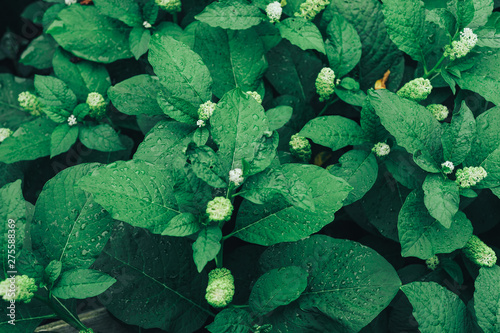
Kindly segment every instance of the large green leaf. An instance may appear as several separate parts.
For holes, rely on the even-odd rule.
[[[442,175],[429,174],[426,178],[422,186],[424,193],[424,203],[428,210],[431,216],[438,220],[445,228],[449,228],[453,222],[455,214],[458,212],[459,208],[460,198],[459,187],[456,182],[443,177]]]
[[[310,120],[302,129],[299,133],[300,135],[310,139],[315,143],[330,148],[334,151],[349,145],[358,145],[364,143],[366,139],[360,126],[353,120],[340,116],[322,116]]]
[[[221,171],[221,164],[217,155],[210,147],[206,146],[201,146],[199,147],[192,147],[187,151],[187,155],[189,158],[194,172],[198,177],[206,182],[211,186],[217,188],[224,188],[228,186],[225,180],[227,177]]]
[[[331,174],[347,181],[353,188],[344,202],[345,206],[360,199],[369,191],[376,181],[378,174],[378,166],[377,161],[374,155],[371,151],[355,150],[351,150],[340,157],[339,164],[333,165],[328,169]]]
[[[88,61],[82,60],[75,63],[71,61],[72,55],[59,48],[56,51],[52,60],[52,64],[56,75],[68,85],[78,98],[81,101],[86,101],[88,94],[92,92],[97,92],[106,97],[107,89],[110,87],[111,83],[109,75],[106,69],[103,65]]]
[[[409,194],[399,214],[398,223],[399,240],[402,248],[401,253],[403,257],[417,257],[424,260],[440,253],[450,253],[457,249],[463,248],[472,234],[472,225],[463,212],[457,212],[454,217],[452,222],[450,228],[446,228],[434,218],[429,213],[424,203],[424,194],[416,190]]]
[[[130,26],[140,26],[143,22],[140,8],[138,2],[134,0],[95,0],[94,3],[96,7],[101,13],[105,15],[119,20]]]
[[[401,283],[393,267],[381,256],[373,250],[353,241],[341,239],[336,239],[323,235],[316,235],[294,243],[278,244],[266,250],[262,256],[260,261],[264,271],[293,265],[305,268],[309,273],[307,289],[297,301],[301,309],[307,312],[319,311],[333,320],[328,332],[358,332],[375,318],[391,301],[398,291]]]
[[[205,328],[212,333],[248,333],[250,324],[252,322],[252,318],[249,312],[244,309],[240,309],[232,307],[228,307],[217,314],[217,315],[212,323]]]
[[[391,148],[391,152],[386,158],[384,162],[387,169],[396,180],[408,189],[415,189],[420,188],[428,173],[418,167],[413,160],[411,155],[407,151],[400,147]]]
[[[140,326],[144,328],[159,328],[174,333],[191,333],[200,328],[211,313],[204,298],[207,281],[206,274],[199,274],[192,260],[191,240],[149,234],[146,230],[125,225],[117,229],[114,235],[114,241],[110,242],[94,265],[95,268],[115,278],[118,282],[99,297],[100,302],[115,316],[126,323]]]
[[[358,65],[359,71],[359,80],[363,90],[373,87],[374,83],[388,70],[392,71],[388,85],[390,89],[396,89],[401,81],[404,65],[404,61],[401,52],[389,37],[384,20],[384,16],[382,12],[382,4],[377,0],[332,0],[323,15],[322,24],[326,27],[336,13],[341,14],[357,31],[361,41],[362,49],[361,60]]]
[[[262,245],[270,245],[282,242],[299,240],[318,231],[334,219],[334,213],[341,208],[345,199],[352,188],[347,182],[330,174],[322,168],[312,165],[298,165],[289,164],[282,167],[285,175],[289,172],[298,176],[310,189],[315,208],[314,212],[299,209],[287,202],[285,198],[279,198],[265,205],[257,205],[247,201],[243,202],[236,220],[235,231],[231,234],[249,242]]]
[[[68,299],[72,298],[81,299],[97,296],[105,291],[117,281],[108,275],[99,271],[88,269],[81,269],[77,268],[64,272],[59,279],[52,290],[53,295],[61,299]]]
[[[459,296],[434,282],[413,282],[400,288],[408,298],[413,308],[413,315],[417,321],[419,331],[423,333],[436,333],[449,332],[464,333],[471,332],[468,319],[467,308]]]
[[[120,59],[128,58],[132,56],[128,46],[128,40],[130,29],[121,22],[101,14],[95,6],[68,6],[60,11],[53,23],[48,27],[46,32],[54,37],[60,46],[79,57],[89,60],[104,63],[110,63]]]
[[[473,91],[479,94],[487,100],[497,105],[500,105],[500,95],[497,93],[500,88],[500,50],[498,48],[492,52],[485,52],[475,57],[474,58],[474,65],[471,69],[461,72],[461,78],[454,77],[454,78],[461,88]]]
[[[105,152],[111,152],[118,151],[126,149],[121,140],[119,136],[111,126],[107,124],[102,124],[95,126],[83,126],[80,128],[79,137],[80,140],[87,148]]]
[[[174,195],[171,180],[168,174],[163,170],[150,163],[138,160],[118,161],[97,169],[90,175],[82,179],[78,184],[82,189],[93,194],[96,201],[100,203],[114,218],[124,221],[134,226],[145,228],[156,234],[161,233],[167,226],[171,219],[180,214],[178,203]]]
[[[476,279],[474,284],[475,288],[474,297],[474,308],[477,321],[479,325],[485,333],[493,333],[498,332],[500,325],[500,306],[499,308],[500,295],[498,291],[500,288],[500,267],[496,265],[491,268],[484,267],[480,268],[478,277]]]
[[[303,50],[314,49],[321,53],[326,54],[323,38],[319,30],[315,24],[304,18],[298,17],[292,18],[290,17],[278,23],[277,26],[282,37],[290,41],[294,45],[299,47]]]
[[[237,0],[220,0],[209,5],[199,14],[194,17],[200,21],[208,24],[213,27],[219,27],[225,29],[242,30],[247,29],[258,24],[264,20],[265,16],[257,7],[249,4],[245,1]]]
[[[125,80],[109,88],[107,93],[114,106],[121,112],[130,115],[138,115],[142,114],[149,115],[162,115],[163,111],[159,106],[157,100],[157,95],[161,90],[161,86],[157,77],[152,76],[145,74],[141,74]]]
[[[106,244],[109,236],[113,221],[109,213],[96,203],[90,194],[86,193],[75,186],[78,181],[97,167],[97,164],[82,164],[62,171],[46,183],[36,203],[34,218],[34,222],[31,226],[31,234],[36,236],[32,238],[34,252],[37,258],[42,264],[46,265],[54,259],[62,262],[64,270],[75,268],[89,268]]]
[[[64,109],[68,111],[72,111],[77,105],[77,100],[76,96],[70,88],[61,80],[54,77],[37,75],[35,77],[34,84],[37,92],[40,96],[40,100],[43,104],[45,106],[57,108]]]
[[[392,40],[398,47],[402,51],[411,56],[415,61],[423,61],[423,55],[421,46],[421,42],[424,31],[425,11],[423,2],[419,0],[386,0],[383,4],[383,11],[388,33]]]
[[[197,106],[211,99],[212,96],[211,89],[212,80],[208,69],[203,62],[201,57],[184,44],[166,35],[161,35],[157,33],[151,37],[148,59],[159,78],[161,83],[166,90],[169,96],[176,97],[184,100]]]
[[[267,68],[267,64],[264,47],[256,31],[252,29],[244,30],[224,30],[220,28],[213,28],[205,24],[197,24],[196,31],[194,49],[201,57],[208,68],[213,79],[213,91],[216,96],[220,98],[227,92],[235,87],[239,87],[244,91],[256,91],[261,83],[263,75]]]
[[[56,127],[51,136],[50,153],[51,158],[67,151],[68,151],[78,138],[79,131],[78,126],[70,126],[67,124],[61,124],[57,127]]]
[[[414,155],[414,160],[420,167],[429,172],[438,172],[441,170],[442,156],[442,150],[441,137],[442,129],[440,124],[428,110],[424,107],[415,102],[402,98],[391,92],[385,89],[371,91],[369,95],[370,101],[385,128],[395,137],[399,145],[403,147],[410,153]]]
[[[25,51],[21,54],[19,62],[25,65],[32,66],[38,69],[44,69],[52,67],[52,58],[54,54],[55,49],[57,45],[52,37],[45,34],[43,34],[31,41]]]
[[[25,160],[34,160],[41,157],[50,155],[51,134],[57,124],[50,120],[45,118],[36,118],[35,120],[25,123],[19,128],[9,137],[0,144],[0,162],[9,163]]]
[[[458,112],[454,112],[451,123],[445,127],[442,138],[444,161],[450,161],[455,165],[461,164],[469,153],[473,139],[476,133],[476,126],[474,116],[464,101],[463,101]]]
[[[302,293],[306,289],[308,280],[308,274],[306,270],[296,266],[290,266],[286,267],[276,268],[267,272],[258,279],[253,286],[249,299],[249,305],[251,310],[255,315],[260,316],[267,314],[280,306],[286,305],[299,298]]]
[[[0,314],[1,314],[0,321],[0,331],[12,333],[21,333],[34,332],[37,327],[46,319],[57,318],[57,317],[49,307],[43,302],[36,299],[27,304],[20,302],[16,302],[15,307],[15,318],[14,322],[8,315],[10,313],[10,309],[6,308],[11,304],[3,300],[0,300],[1,309]]]
[[[218,102],[213,115],[210,119],[211,127],[211,133],[215,142],[219,148],[218,152],[225,174],[228,175],[230,170],[237,168],[243,168],[242,159],[245,159],[250,165],[249,175],[257,173],[268,167],[276,154],[277,138],[269,129],[269,124],[263,108],[254,98],[238,89],[235,89],[223,95],[225,96]]]
[[[339,78],[347,74],[357,65],[361,58],[362,52],[362,47],[360,39],[357,32],[351,24],[347,22],[343,16],[339,14],[334,14],[328,26],[326,31],[328,38],[326,44],[326,51],[328,58],[330,67]]]

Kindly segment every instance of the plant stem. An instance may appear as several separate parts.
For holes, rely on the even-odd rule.
[[[326,104],[323,108],[319,113],[317,116],[318,117],[322,115],[327,109],[328,107],[338,101],[339,99],[337,96],[336,98],[326,103]]]
[[[433,68],[429,71],[425,73],[423,77],[425,79],[427,79],[432,76],[431,75],[435,74],[439,74],[441,72],[441,68],[440,67],[442,63],[446,58],[443,54],[441,57]],[[431,79],[435,77],[436,75],[431,78]]]

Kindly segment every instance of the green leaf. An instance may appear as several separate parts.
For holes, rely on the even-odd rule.
[[[170,220],[170,221],[166,227],[162,232],[161,235],[174,236],[179,237],[188,236],[193,234],[200,230],[200,225],[194,215],[190,213],[181,213]]]
[[[375,144],[379,142],[385,142],[390,135],[383,125],[381,124],[380,119],[376,114],[375,110],[371,104],[369,98],[365,98],[362,107],[360,114],[360,124],[367,139],[370,143]]]
[[[20,302],[16,302],[15,307],[15,322],[9,316],[10,310],[6,307],[8,306],[2,299],[2,309],[0,312],[0,331],[12,333],[19,333],[34,332],[37,327],[46,319],[53,318],[58,318],[49,307],[43,302],[35,299],[27,304]]]
[[[428,173],[418,167],[413,160],[411,155],[402,148],[400,146],[395,148],[391,148],[391,151],[384,161],[386,167],[393,177],[402,185],[409,189],[416,189],[421,187]]]
[[[459,187],[457,183],[442,176],[443,175],[435,175],[429,174],[426,178],[422,186],[424,193],[424,203],[428,210],[431,216],[438,220],[445,228],[449,228],[453,222],[455,214],[458,212],[460,200]]]
[[[57,260],[52,260],[47,266],[44,271],[43,279],[46,284],[49,285],[49,289],[51,289],[53,284],[54,284],[59,277],[60,277],[62,269],[62,262]]]
[[[308,283],[308,272],[301,268],[296,266],[290,266],[288,267],[276,268],[267,272],[258,279],[253,286],[249,299],[249,305],[252,312],[257,316],[262,316],[272,311],[280,306],[286,305],[299,298],[306,288]]]
[[[211,99],[212,95],[211,90],[212,80],[208,69],[203,62],[201,57],[184,44],[166,35],[161,35],[156,33],[151,37],[148,59],[159,78],[160,82],[167,91],[170,96],[183,99],[197,106]]]
[[[281,95],[292,95],[307,103],[312,98],[317,96],[315,85],[314,83],[318,74],[323,66],[322,62],[311,52],[305,52],[285,41],[283,41],[268,52],[267,56],[269,67],[266,73],[266,78],[277,91]]]
[[[45,34],[43,34],[38,37],[32,40],[28,46],[21,55],[19,62],[25,65],[32,66],[38,69],[44,69],[52,67],[52,59],[55,49],[57,45],[52,37]]]
[[[195,19],[208,24],[213,27],[219,27],[224,29],[241,30],[247,29],[258,24],[263,21],[266,17],[259,9],[260,8],[239,0],[219,0],[221,1],[214,2],[209,5],[199,14],[195,16]]]
[[[266,59],[264,46],[257,33],[254,29],[240,30],[224,30],[220,28],[213,28],[205,24],[197,24],[196,31],[194,49],[201,57],[208,68],[213,79],[213,92],[219,99],[227,92],[239,86],[244,91],[257,91],[268,65]]]
[[[308,20],[300,17],[294,18],[290,17],[278,23],[277,26],[282,37],[290,41],[294,45],[298,46],[303,50],[307,50],[311,49],[316,50],[321,53],[326,54],[324,42],[320,32],[316,25]]]
[[[249,327],[252,321],[252,317],[246,310],[230,307],[224,309],[217,314],[213,322],[206,327],[207,330],[212,333],[248,333]]]
[[[110,125],[106,124],[101,124],[96,126],[83,126],[80,128],[79,137],[80,140],[87,148],[105,152],[110,152],[122,150],[127,149],[122,143],[119,136]]]
[[[226,180],[227,176],[223,174],[221,169],[221,164],[217,155],[210,147],[206,146],[199,147],[195,147],[187,151],[187,156],[189,157],[194,172],[198,177],[206,182],[211,186],[217,188],[226,188],[227,186]]]
[[[461,78],[454,78],[461,88],[473,91],[478,93],[488,101],[492,102],[496,105],[500,105],[500,95],[497,93],[500,88],[500,50],[496,49],[493,53],[489,52],[484,53],[475,57],[474,58],[474,67],[468,70],[461,72]]]
[[[330,174],[325,170],[314,165],[297,165],[289,164],[283,166],[283,174],[289,173],[295,174],[309,187],[314,202],[315,212],[299,210],[282,198],[270,202],[264,206],[254,204],[249,201],[244,201],[237,216],[235,230],[232,234],[245,241],[261,245],[270,245],[282,242],[296,241],[317,232],[334,219],[334,213],[343,206],[343,201],[352,189],[345,181]]]
[[[297,301],[301,309],[307,312],[318,311],[332,319],[328,332],[358,332],[375,318],[391,302],[402,284],[393,267],[381,256],[375,251],[356,242],[342,239],[336,239],[323,235],[315,235],[297,242],[278,244],[266,250],[259,260],[264,271],[293,265],[305,268],[308,272],[308,287]]]
[[[128,58],[132,56],[128,46],[129,28],[121,22],[106,16],[100,14],[98,10],[95,6],[68,6],[60,11],[53,23],[48,27],[46,32],[54,37],[60,46],[77,56],[87,60],[103,63],[110,63],[120,59]]]
[[[61,80],[54,77],[46,76],[35,75],[35,80],[34,82],[37,93],[40,95],[40,101],[46,106],[63,109],[69,111],[74,109],[77,104],[77,100],[75,95],[71,89]]]
[[[213,115],[210,119],[212,136],[219,149],[217,153],[221,161],[224,174],[228,175],[230,170],[237,168],[242,168],[242,158],[252,165],[248,175],[255,174],[267,168],[275,157],[277,144],[277,136],[273,135],[269,128],[269,124],[263,108],[254,98],[238,89],[235,89],[225,94],[223,98],[218,102]]]
[[[456,213],[451,224],[450,228],[446,228],[434,218],[429,213],[424,203],[424,195],[416,190],[409,194],[399,214],[398,223],[399,240],[401,244],[402,249],[401,253],[403,257],[417,257],[424,260],[440,253],[450,253],[457,249],[463,248],[472,234],[472,227],[471,223],[467,218],[464,213],[460,212]]]
[[[63,271],[75,268],[88,268],[98,256],[108,240],[113,221],[111,217],[101,206],[97,204],[91,196],[75,186],[78,180],[96,168],[97,164],[80,164],[80,165],[68,168],[60,172],[53,178],[46,183],[36,203],[34,218],[34,222],[31,226],[31,234],[37,236],[32,238],[34,252],[37,258],[43,265],[47,265],[53,260],[62,261]]]
[[[413,282],[400,287],[408,298],[413,307],[413,315],[417,321],[419,330],[424,333],[432,333],[451,332],[462,333],[471,332],[469,326],[467,308],[459,296],[434,282]]]
[[[326,54],[327,54],[330,67],[336,74],[339,78],[349,73],[360,61],[362,53],[362,47],[359,35],[352,25],[346,21],[342,15],[338,14],[334,14],[326,30],[327,37],[326,46]]]
[[[389,89],[397,89],[401,80],[404,67],[404,60],[401,52],[391,40],[388,35],[382,11],[382,4],[377,0],[352,0],[348,1],[340,0],[332,0],[330,5],[325,9],[322,19],[322,24],[325,28],[336,13],[341,15],[356,29],[361,41],[362,49],[361,60],[358,65],[359,71],[359,80],[363,90],[370,88],[375,84],[376,80],[380,79],[387,70],[391,70],[391,78],[388,83]]]
[[[429,172],[441,172],[442,151],[441,134],[442,130],[441,125],[427,109],[415,102],[402,98],[391,92],[385,89],[371,91],[369,95],[370,101],[385,128],[395,137],[399,145],[403,147],[410,153],[414,155],[414,160],[420,167]]]
[[[143,54],[144,54],[148,51],[150,39],[151,39],[151,34],[148,29],[146,29],[141,26],[139,27],[134,27],[131,31],[129,38],[130,49],[134,56],[137,61]]]
[[[106,96],[107,91],[111,84],[109,75],[106,69],[103,65],[88,61],[82,60],[75,63],[71,62],[72,55],[58,48],[55,53],[52,62],[56,75],[68,85],[78,98],[81,101],[86,101],[88,94],[92,92],[97,92],[104,96]]]
[[[478,324],[485,333],[492,333],[497,332],[500,324],[499,300],[500,296],[498,293],[500,286],[500,267],[496,265],[491,268],[484,267],[480,268],[478,277],[476,279],[474,284],[475,288],[474,295],[474,309]]]
[[[367,96],[363,91],[359,89],[355,89],[349,90],[345,89],[341,86],[338,86],[335,90],[335,94],[343,101],[349,104],[357,106],[363,106],[365,100]]]
[[[15,270],[16,266],[14,268],[10,267],[13,257],[11,257],[23,249],[23,244],[25,237],[26,213],[26,203],[23,197],[20,179],[15,181],[0,188],[0,201],[2,204],[0,207],[0,218],[4,221],[0,226],[0,258],[2,262],[0,265],[1,269],[0,278],[3,280],[9,276],[7,272]],[[12,245],[12,240],[9,244],[10,239],[9,235],[14,235],[15,242],[13,249]],[[14,253],[10,250],[15,249]]]
[[[50,156],[51,158],[65,152],[69,150],[73,144],[77,141],[79,131],[78,126],[70,126],[67,124],[62,124],[55,128],[55,129],[51,136],[51,140],[50,149],[51,153]]]
[[[193,142],[198,146],[202,146],[206,144],[209,138],[210,134],[209,130],[205,127],[200,127],[196,129],[193,134]]]
[[[421,46],[421,42],[424,31],[425,11],[423,2],[419,0],[385,0],[383,6],[383,11],[388,33],[391,39],[398,47],[402,51],[408,54],[416,61],[423,61],[423,55]]]
[[[277,130],[283,127],[291,118],[293,114],[293,107],[281,105],[266,111],[266,115],[268,119],[269,123],[269,127],[271,131]]]
[[[457,18],[459,25],[460,30],[466,27],[473,28],[477,28],[485,25],[489,17],[493,11],[494,5],[493,0],[450,0],[448,3],[448,8]]]
[[[1,126],[9,128],[14,131],[22,124],[32,119],[31,115],[19,106],[18,100],[18,96],[21,92],[33,90],[33,81],[14,76],[10,74],[0,74],[0,84],[2,88],[0,91],[0,122]]]
[[[138,3],[134,0],[95,0],[93,2],[98,10],[103,14],[112,18],[117,19],[132,27],[135,26],[140,26],[143,22],[140,8]]]
[[[100,295],[115,283],[117,280],[104,273],[95,270],[87,269],[73,269],[63,273],[58,281],[52,290],[53,295],[61,299],[71,299],[69,298],[84,299]]]
[[[149,115],[160,115],[164,114],[157,101],[157,95],[162,89],[157,77],[152,76],[145,74],[141,74],[125,80],[113,86],[108,89],[108,96],[115,107],[121,112],[130,115],[138,115],[142,114]]]
[[[39,117],[30,122],[25,123],[19,128],[9,137],[4,140],[0,145],[0,162],[7,163],[12,163],[25,160],[34,160],[41,157],[50,155],[51,134],[57,124],[48,119]]]
[[[315,143],[330,148],[334,151],[349,145],[358,145],[364,143],[366,139],[360,126],[353,120],[340,116],[323,116],[321,117],[317,117],[309,121],[302,129],[299,133],[299,135],[309,138]]]
[[[119,281],[98,298],[114,316],[126,323],[132,325],[138,325],[144,328],[160,328],[169,332],[176,333],[194,332],[200,328],[211,313],[204,298],[207,281],[206,274],[198,274],[192,259],[191,241],[187,239],[156,235],[152,235],[145,230],[125,225],[115,231],[114,242],[110,242],[99,259],[95,264],[95,268],[113,277]],[[124,302],[123,298],[116,295],[125,295],[132,302]],[[164,264],[151,264],[156,262]]]
[[[444,161],[450,161],[457,166],[463,162],[470,151],[472,142],[476,132],[476,125],[474,116],[464,101],[463,101],[458,112],[454,113],[450,125],[446,126],[442,138]]]
[[[378,167],[377,160],[371,151],[355,150],[351,150],[340,157],[338,164],[331,166],[328,170],[333,175],[342,178],[351,185],[353,189],[344,201],[344,205],[348,205],[360,199],[369,191],[376,181],[378,174]]]
[[[168,94],[163,91],[159,91],[157,98],[157,102],[163,112],[171,118],[180,122],[189,124],[196,125],[198,118],[197,108],[189,102],[183,99],[175,97],[168,97]]]
[[[220,228],[216,226],[210,226],[201,230],[196,240],[192,245],[193,253],[193,258],[197,268],[198,272],[201,272],[208,262],[214,259],[217,255],[221,249],[222,232]]]
[[[95,200],[99,203],[110,213],[112,217],[138,227],[145,228],[156,234],[162,233],[168,225],[170,220],[181,213],[178,209],[178,204],[173,192],[170,178],[166,172],[149,163],[138,160],[126,161],[119,161],[97,169],[90,175],[84,178],[79,182],[78,186],[94,195]]]
[[[289,164],[285,173],[281,166],[278,167],[274,166],[247,179],[245,182],[240,195],[255,204],[264,204],[275,200],[277,195],[281,195],[286,201],[302,211],[310,212],[315,212],[315,207],[312,195],[308,185],[300,179],[298,175],[294,174],[295,169],[300,170],[301,166],[297,164]]]

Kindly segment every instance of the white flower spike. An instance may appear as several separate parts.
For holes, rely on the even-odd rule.
[[[279,22],[280,19],[282,14],[282,10],[281,3],[277,1],[270,3],[266,8],[266,13],[271,23],[274,23]]]

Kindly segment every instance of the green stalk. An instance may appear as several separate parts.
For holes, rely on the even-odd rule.
[[[49,297],[45,297],[35,294],[34,297],[49,306],[59,318],[63,320],[73,327],[78,330],[87,330],[88,328],[74,315],[66,308],[58,298],[54,296],[49,292]]]

